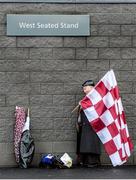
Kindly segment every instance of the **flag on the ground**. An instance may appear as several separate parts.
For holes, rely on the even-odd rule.
[[[80,103],[90,123],[90,124],[104,145],[104,147],[110,158],[113,165],[113,166],[120,165],[126,162],[131,153],[133,149],[133,145],[129,135],[128,129],[122,104],[120,95],[119,94],[119,89],[117,85],[117,83],[113,70],[109,70],[105,75],[96,85],[93,90],[82,99]]]

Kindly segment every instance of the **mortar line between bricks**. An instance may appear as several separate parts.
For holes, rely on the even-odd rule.
[[[120,46],[119,51],[120,58],[122,61],[123,57],[122,59],[122,53],[121,48]]]
[[[87,72],[88,69],[88,65],[87,67],[88,63],[88,60],[86,58],[85,62],[86,64],[86,68],[85,66]]]
[[[110,49],[110,44],[111,38],[109,35],[108,40],[108,46]],[[119,37],[120,37],[120,36],[119,35]],[[116,37],[115,36],[115,38],[116,38]]]
[[[115,35],[93,35],[90,37],[99,37],[97,38],[106,37],[116,37],[114,38],[123,37],[121,38],[125,37],[129,37],[136,36],[136,35],[126,35],[120,34],[122,35],[117,35],[113,34]],[[88,48],[89,48],[89,47],[88,46]]]
[[[113,26],[136,26],[136,23],[130,23],[128,24],[124,23],[120,24],[122,23],[115,24],[117,23],[112,24],[110,23],[101,23],[103,24],[99,23],[94,23],[90,24],[93,25],[106,26],[110,26],[108,27]]]
[[[135,47],[134,44],[134,39],[132,39],[136,36],[131,36],[131,47],[134,48]]]
[[[128,46],[130,47],[96,47],[98,48],[94,47],[94,49],[100,48],[98,49],[135,49],[136,47],[132,47]],[[90,46],[90,48],[91,48],[91,47]]]
[[[100,56],[100,48],[98,48],[98,54],[97,59],[101,59]]]
[[[77,48],[76,46],[74,54],[75,58],[75,60],[79,60],[77,58]]]
[[[62,37],[62,46],[64,49],[64,37]]]
[[[132,93],[136,94],[135,93],[135,84],[136,83],[132,82]]]
[[[16,49],[17,47],[17,37],[15,37],[16,43]]]
[[[71,72],[72,73],[78,72],[76,73],[83,72],[83,73],[86,72],[90,72],[89,70],[85,71],[87,70],[81,70],[83,71],[79,70],[78,71],[76,70],[71,70],[73,71],[69,70],[67,71],[63,71],[57,70],[59,71],[55,71],[52,73],[58,73],[58,72],[67,74],[67,73]],[[7,81],[7,84],[9,82],[10,84],[26,84],[27,82],[27,85],[30,81],[19,82],[15,83],[17,82],[12,82],[14,83]],[[46,72],[51,73],[51,71],[41,71],[43,72],[39,71],[33,71],[29,73],[43,73],[41,74],[46,73],[48,73]],[[106,58],[102,59],[101,58],[101,62],[102,60],[109,61],[107,60],[112,60],[115,61],[113,60],[117,61],[121,60],[122,61],[129,60],[127,59],[122,60],[120,59],[104,59]],[[117,71],[125,71],[132,72],[136,72],[136,70],[127,70],[123,69],[125,70],[121,69]],[[91,71],[93,73],[97,72],[96,71],[95,69]],[[10,73],[19,73],[17,72],[7,72]],[[24,72],[19,72],[22,73],[27,73],[23,71]],[[98,59],[94,59],[97,61],[97,60],[100,61]],[[30,82],[33,83],[37,83],[35,82]],[[100,70],[103,71],[105,70]],[[5,82],[0,82],[3,83]],[[6,71],[5,73],[7,73]],[[41,83],[40,81],[39,83]],[[61,81],[60,83],[62,83]]]
[[[85,46],[87,49],[88,45],[88,37],[89,36],[85,37]],[[90,33],[91,35],[91,32]]]
[[[109,62],[109,69],[111,69],[111,62],[110,61],[112,60],[108,60]]]
[[[119,14],[126,15],[124,14],[129,15],[127,14],[132,15],[132,14],[136,15],[136,11],[135,13],[133,12],[128,13],[130,12],[125,12],[113,13],[115,12],[110,13],[106,12],[108,13],[104,12],[92,12],[94,13],[89,13],[89,15],[96,15],[94,14],[98,15],[96,14],[101,15],[101,14],[112,15],[121,15]]]
[[[30,59],[30,48],[28,46],[28,59]]]

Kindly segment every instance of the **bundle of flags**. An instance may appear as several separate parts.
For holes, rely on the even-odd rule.
[[[30,125],[29,108],[26,116],[25,108],[21,107],[16,106],[15,117],[16,119],[14,133],[14,144],[15,158],[18,165],[22,168],[27,168],[30,164],[32,161],[34,154],[35,147],[33,138],[32,137],[30,133]]]
[[[108,154],[113,166],[121,165],[127,161],[133,150],[133,144],[129,135],[128,129],[127,125],[124,111],[119,92],[119,87],[118,89],[117,83],[114,72],[113,70],[109,70],[105,75],[95,86],[93,90],[83,98],[80,102],[80,104],[85,113],[90,124],[102,142],[107,153]]]

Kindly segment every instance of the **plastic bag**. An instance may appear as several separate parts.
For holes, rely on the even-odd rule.
[[[65,168],[65,167],[64,163],[60,160],[59,156],[56,156],[52,154],[46,154],[48,155],[44,155],[41,160],[39,166],[45,168],[43,167],[48,168]]]
[[[63,153],[65,154],[60,158],[62,162],[63,162],[66,167],[70,168],[72,165],[72,159],[67,153]]]
[[[20,144],[20,148],[19,151],[20,149],[19,161],[19,165],[21,168],[25,168],[29,167],[33,159],[35,149],[34,140],[31,135],[29,130],[27,130],[23,132]]]
[[[54,161],[54,156],[51,154],[49,154],[45,156],[42,158],[42,163],[44,163],[48,165],[52,165]]]

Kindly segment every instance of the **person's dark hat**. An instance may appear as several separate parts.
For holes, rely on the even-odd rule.
[[[87,86],[95,86],[94,81],[92,80],[89,80],[85,81],[82,85],[82,87]]]

